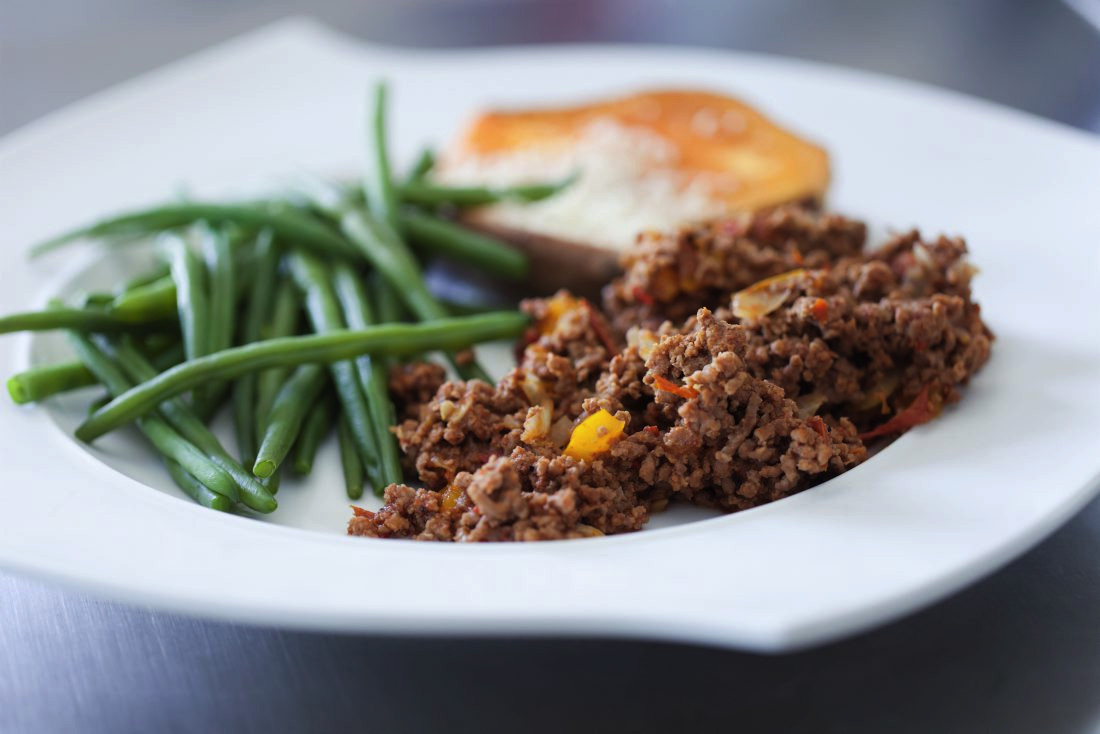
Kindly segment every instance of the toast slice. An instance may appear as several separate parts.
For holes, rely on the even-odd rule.
[[[502,203],[471,210],[464,215],[468,224],[511,241],[532,255],[535,287],[546,290],[564,286],[591,293],[618,273],[618,258],[642,230],[665,230],[735,212],[760,210],[791,202],[821,203],[829,181],[829,160],[825,150],[776,125],[752,107],[737,99],[708,92],[665,90],[567,108],[490,111],[479,116],[442,156],[435,177],[444,183],[504,185],[561,179],[576,173],[579,179],[560,194],[535,204]]]

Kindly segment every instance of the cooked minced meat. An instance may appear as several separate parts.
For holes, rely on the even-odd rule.
[[[859,254],[865,243],[866,227],[863,223],[832,214],[823,214],[796,206],[789,206],[757,214],[745,214],[678,230],[670,233],[644,232],[623,258],[624,273],[604,289],[604,304],[615,326],[622,332],[635,325],[655,327],[666,320],[680,323],[702,307],[712,308],[728,299],[728,295],[768,277],[800,267],[819,268],[843,256]]]
[[[565,293],[523,303],[533,322],[515,368],[495,386],[477,380],[443,382],[441,370],[427,365],[405,366],[391,374],[391,391],[405,419],[394,431],[423,488],[391,484],[379,512],[356,509],[349,534],[445,541],[509,541],[569,538],[640,530],[651,514],[677,499],[733,512],[788,496],[848,469],[868,456],[864,440],[900,432],[937,414],[989,357],[992,337],[970,295],[971,268],[962,240],[945,238],[925,243],[916,232],[896,236],[877,251],[861,256],[865,225],[845,218],[791,209],[689,229],[668,237],[646,236],[626,260],[627,274],[605,292],[610,319],[588,302]],[[599,449],[590,455],[575,450],[571,440],[600,416]]]
[[[429,362],[413,362],[394,366],[389,372],[389,392],[394,404],[396,413],[400,420],[417,418],[421,406],[430,401],[439,389],[447,380],[446,370],[440,365]]]
[[[748,373],[743,361],[748,336],[742,327],[723,322],[704,309],[697,314],[690,332],[665,336],[655,345],[630,389],[641,390],[647,385],[654,406],[652,425],[637,426],[615,393],[591,396],[582,406],[586,415],[605,409],[627,424],[627,432],[603,454],[589,461],[562,454],[549,431],[502,433],[471,431],[475,422],[462,417],[462,444],[468,453],[485,457],[455,472],[454,449],[442,432],[436,432],[445,460],[432,463],[425,482],[438,486],[445,480],[442,492],[394,485],[386,490],[386,506],[377,513],[360,511],[348,527],[353,534],[438,540],[538,540],[637,530],[646,522],[649,507],[675,497],[729,510],[742,509],[783,497],[861,461],[867,453],[850,422],[799,417],[796,403],[785,398],[781,389]],[[486,423],[514,425],[521,409],[505,413],[479,413]],[[689,397],[661,390],[662,380],[677,384]],[[526,368],[518,367],[504,384],[524,382]],[[420,447],[421,456],[438,454],[432,447]],[[467,389],[489,388],[482,382],[470,382]],[[448,391],[445,385],[433,405]]]
[[[966,247],[962,240],[943,238],[925,244],[915,232],[893,238],[884,248],[863,258],[845,258],[828,270],[802,270],[783,278],[784,300],[768,313],[739,320],[751,336],[747,359],[751,371],[781,387],[788,396],[816,406],[819,411],[852,417],[862,427],[881,422],[881,414],[904,409],[923,392],[937,407],[958,398],[957,390],[989,357],[993,336],[981,319],[980,307],[970,300],[970,280],[974,269],[965,261]],[[730,308],[718,310],[721,317],[737,321],[736,296]]]

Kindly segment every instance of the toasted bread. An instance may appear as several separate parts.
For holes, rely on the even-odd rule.
[[[579,172],[579,179],[561,194],[534,204],[502,203],[466,212],[467,223],[515,242],[533,257],[536,286],[543,288],[566,286],[589,293],[617,273],[619,256],[642,230],[671,228],[740,211],[759,210],[794,201],[821,202],[830,178],[827,152],[772,123],[753,107],[730,97],[698,91],[655,91],[571,108],[492,111],[480,115],[443,155],[435,176],[448,183],[505,185],[558,179]]]

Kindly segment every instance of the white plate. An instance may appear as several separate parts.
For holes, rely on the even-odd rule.
[[[706,86],[744,96],[787,124],[827,144],[835,160],[834,208],[874,221],[968,235],[980,274],[975,291],[997,336],[993,360],[967,391],[963,403],[847,474],[795,497],[752,511],[613,538],[525,545],[456,546],[353,539],[340,535],[348,514],[330,454],[311,488],[284,487],[276,524],[210,512],[179,499],[153,461],[121,433],[87,451],[61,430],[77,418],[73,400],[56,400],[48,409],[0,404],[0,563],[124,600],[205,615],[298,627],[412,633],[604,634],[666,638],[764,650],[791,649],[861,630],[929,603],[1003,564],[1055,528],[1094,495],[1100,467],[1100,343],[1097,326],[1096,251],[1100,238],[1100,145],[1089,136],[988,104],[907,83],[801,63],[708,51],[602,47],[426,52],[365,47],[298,20],[273,27],[146,77],[42,121],[0,142],[1,312],[13,311],[108,274],[108,263],[83,272],[92,255],[87,249],[28,264],[21,255],[29,243],[108,211],[165,198],[182,182],[200,194],[270,185],[297,171],[352,171],[361,157],[366,83],[381,74],[392,80],[394,142],[404,162],[424,143],[445,141],[471,112],[485,104],[563,101],[657,85]],[[0,369],[10,373],[58,352],[56,339],[10,336],[0,339]]]

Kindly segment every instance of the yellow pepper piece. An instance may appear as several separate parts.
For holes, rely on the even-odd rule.
[[[441,496],[441,506],[444,511],[454,509],[462,495],[462,490],[458,487],[452,484],[442,491]]]
[[[591,460],[596,456],[609,450],[612,445],[622,434],[626,425],[625,421],[620,420],[605,409],[601,409],[589,416],[574,428],[564,454],[578,460]]]
[[[547,335],[554,331],[560,319],[568,313],[581,307],[582,303],[581,299],[575,298],[564,291],[560,291],[548,300],[546,313],[538,325],[540,334]]]

